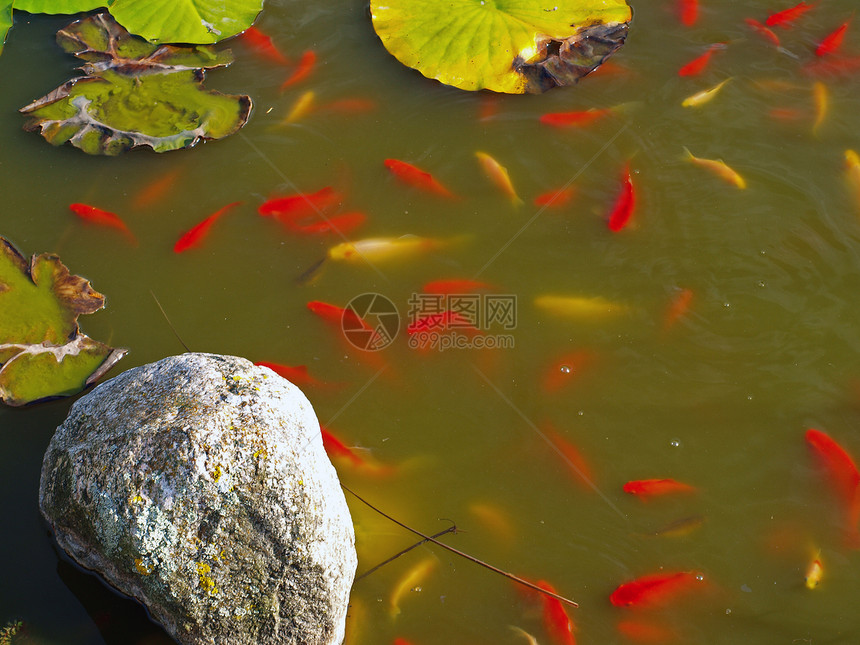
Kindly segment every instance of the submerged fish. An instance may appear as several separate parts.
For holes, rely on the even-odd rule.
[[[636,203],[636,195],[628,163],[625,167],[622,179],[622,188],[607,219],[607,225],[611,231],[618,232],[628,225],[632,217]]]
[[[534,303],[539,308],[560,316],[584,320],[596,320],[614,316],[627,312],[629,308],[625,305],[599,297],[552,295],[543,295],[535,298]]]
[[[403,182],[407,184],[433,194],[448,198],[452,198],[456,196],[429,173],[409,163],[396,159],[389,158],[384,161],[385,165],[393,175]]]
[[[843,511],[845,515],[845,528],[849,545],[854,548],[860,548],[860,530],[857,525],[860,520],[860,474],[854,461],[847,451],[828,435],[818,429],[809,429],[805,435],[805,439],[825,471],[833,489],[843,506]]]
[[[746,182],[743,177],[729,166],[721,159],[709,159],[696,157],[684,146],[685,155],[685,159],[698,166],[704,168],[729,183],[740,189],[746,189]]]
[[[477,151],[475,154],[484,172],[488,178],[509,200],[516,207],[524,202],[519,198],[514,188],[507,169],[503,166],[494,158],[485,152]]]
[[[200,245],[211,227],[220,217],[233,208],[241,204],[241,200],[229,204],[221,208],[200,222],[182,235],[175,244],[173,249],[175,253],[180,253]]]
[[[802,15],[814,8],[818,4],[812,5],[803,1],[798,4],[790,8],[771,14],[766,20],[766,25],[771,26],[779,26],[787,28]]]
[[[404,235],[400,237],[386,237],[366,238],[350,242],[345,242],[330,248],[327,253],[327,258],[334,261],[364,261],[373,263],[408,257],[420,252],[436,249],[448,243],[440,239],[420,237],[413,235]]]
[[[137,240],[123,220],[114,213],[89,205],[81,203],[72,203],[68,208],[80,218],[85,221],[97,225],[113,228],[123,233],[133,244],[137,245]]]
[[[650,606],[663,604],[680,594],[691,590],[702,585],[704,580],[702,574],[695,572],[675,572],[671,573],[662,573],[644,576],[618,586],[610,596],[610,602],[616,607],[633,607]]]
[[[262,57],[272,62],[283,65],[287,65],[289,61],[274,45],[271,38],[255,27],[251,26],[241,33],[240,37],[255,51]]]
[[[283,91],[289,86],[297,84],[309,76],[313,69],[317,58],[316,52],[312,50],[306,50],[303,54],[296,68],[290,76],[280,85],[280,90]]]
[[[436,566],[438,562],[435,557],[430,557],[418,563],[408,570],[398,582],[395,586],[389,601],[389,614],[394,617],[401,613],[400,602],[407,592],[414,591],[421,591],[420,584],[432,571]]]
[[[728,83],[731,79],[731,77],[724,80],[712,87],[692,95],[682,101],[682,107],[697,107],[709,102],[717,95],[724,85]]]
[[[823,566],[820,557],[820,548],[807,569],[805,576],[805,585],[808,589],[812,590],[818,587],[823,576]]]
[[[845,22],[823,38],[817,46],[814,52],[816,56],[821,57],[831,54],[840,48],[850,23],[850,20]]]
[[[688,484],[669,478],[658,479],[636,480],[629,481],[623,485],[624,492],[642,497],[660,496],[669,494],[686,493],[691,493],[697,491],[694,487]]]

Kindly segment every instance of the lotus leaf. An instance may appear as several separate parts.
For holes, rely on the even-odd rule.
[[[13,4],[13,8],[31,13],[60,14],[72,14],[89,11],[109,5],[109,0],[14,0]]]
[[[113,349],[80,333],[77,321],[78,315],[92,313],[104,307],[104,297],[93,289],[87,280],[71,274],[55,255],[43,254],[32,257],[29,263],[9,241],[0,236],[0,401],[9,405],[18,406],[47,398],[74,394],[92,383],[105,373],[127,352],[123,349]]]
[[[632,12],[624,0],[427,0],[371,0],[371,13],[374,27],[387,50],[403,64],[443,83],[467,90],[487,89],[507,93],[539,93],[556,86],[570,85],[593,70],[623,44]]]
[[[12,3],[7,1],[7,2],[0,0],[0,53],[2,53],[3,46],[8,32],[12,25]]]
[[[228,65],[233,60],[229,51],[217,52],[208,46],[186,47],[152,44],[129,34],[106,14],[98,14],[73,23],[58,33],[58,42],[67,51],[88,62],[83,67],[86,76],[71,79],[52,92],[19,110],[31,117],[24,129],[40,132],[54,146],[68,142],[90,154],[115,155],[136,146],[148,146],[158,152],[190,147],[203,139],[219,139],[233,133],[244,125],[250,113],[251,98],[243,95],[229,95],[203,89],[202,82],[205,69]]]

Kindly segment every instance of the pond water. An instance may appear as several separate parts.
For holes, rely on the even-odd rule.
[[[817,78],[803,71],[817,42],[853,14],[853,0],[821,2],[781,36],[782,52],[744,24],[747,16],[760,20],[791,3],[704,0],[695,26],[681,25],[674,1],[636,2],[628,42],[612,59],[614,68],[540,96],[490,96],[443,87],[402,66],[379,44],[363,2],[269,1],[258,24],[293,61],[312,48],[319,57],[310,77],[283,93],[278,90],[287,72],[236,42],[234,66],[208,74],[207,88],[252,95],[255,107],[249,124],[235,137],[160,156],[140,150],[116,159],[94,158],[23,132],[17,109],[74,75],[75,61],[52,43],[67,18],[18,15],[0,62],[0,195],[0,232],[25,253],[53,252],[107,297],[107,309],[79,321],[88,336],[131,350],[112,373],[185,351],[152,299],[154,293],[188,348],[307,367],[325,385],[304,387],[323,425],[382,469],[334,462],[344,483],[399,519],[429,534],[457,524],[443,541],[510,572],[547,581],[580,606],[570,610],[579,644],[628,644],[618,624],[643,623],[662,630],[654,642],[743,643],[856,643],[860,638],[860,553],[845,543],[842,507],[803,441],[806,428],[819,427],[860,457],[860,204],[845,176],[844,150],[860,147],[860,73]],[[37,510],[42,452],[73,401],[66,398],[25,409],[0,409],[0,624],[23,619],[34,643],[171,643],[138,606],[115,595],[59,557]],[[432,545],[421,546],[354,584],[348,643],[525,643],[512,624],[551,644],[538,602],[511,582]],[[354,238],[414,235],[448,242],[374,264],[327,261],[314,281],[296,283],[340,238],[296,236],[255,211],[268,196],[329,187],[344,193],[343,210],[368,214]],[[417,351],[405,341],[411,300],[431,280],[459,278],[485,282],[479,301],[507,298],[512,329],[488,328],[484,336],[509,336],[507,347]],[[370,354],[353,349],[336,329],[306,309],[312,299],[343,306],[365,292],[386,296],[401,313],[401,333],[390,346]],[[705,580],[658,609],[638,611],[611,606],[608,596],[620,583],[660,571],[697,571]],[[356,527],[360,573],[415,542],[415,538],[348,496]],[[447,201],[397,182],[382,162],[398,158],[427,169],[461,198]],[[82,201],[120,214],[140,242],[136,247],[112,230],[84,225],[67,208]],[[178,255],[171,248],[181,233],[224,204],[244,202],[217,223],[203,247]],[[669,477],[695,486],[697,492],[644,501],[621,490],[625,481]],[[631,224],[616,234],[605,226],[629,161],[638,202]],[[485,178],[474,156],[481,149],[505,164],[524,204],[516,208]],[[542,308],[535,301],[544,295],[602,298],[617,304],[611,316]],[[540,114],[591,108],[618,108],[584,128],[555,129],[538,122]],[[745,178],[744,191],[684,159],[684,146],[703,158],[722,158]],[[588,487],[546,440],[558,436],[577,448],[591,475]],[[391,593],[410,571],[429,558],[435,566],[400,599],[401,613],[392,618]],[[717,42],[726,43],[700,76],[679,78],[679,68]],[[543,210],[531,201],[542,192],[568,185],[575,191],[568,205]],[[682,99],[730,78],[714,101],[697,108],[681,107]],[[311,89],[317,106],[294,124],[282,124],[297,98]],[[373,109],[346,114],[323,107],[340,99],[363,99]],[[142,205],[140,193],[166,175],[177,178],[165,193]],[[825,574],[815,590],[804,587],[805,571],[818,552]],[[813,86],[822,82],[830,102],[817,128]],[[843,46],[846,55],[860,56],[860,31],[852,24]],[[693,295],[681,315],[667,313],[684,289]]]

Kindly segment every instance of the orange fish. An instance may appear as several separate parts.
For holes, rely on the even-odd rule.
[[[852,57],[831,57],[806,64],[803,68],[803,72],[808,75],[820,77],[825,76],[843,76],[860,72],[860,56]]]
[[[628,163],[625,167],[622,182],[622,189],[617,198],[607,221],[607,225],[611,231],[617,232],[623,229],[629,222],[632,216],[635,206],[636,199],[635,192]]]
[[[482,96],[480,102],[479,107],[478,120],[482,122],[490,120],[495,117],[499,109],[499,100],[497,96],[492,95],[488,95]]]
[[[448,295],[451,294],[464,294],[471,293],[477,290],[489,288],[491,286],[486,283],[478,281],[463,279],[451,279],[447,280],[440,280],[428,282],[422,288],[423,292],[427,293]]]
[[[602,118],[611,114],[612,110],[608,108],[599,109],[591,108],[586,110],[552,113],[548,113],[541,116],[538,120],[543,124],[559,128],[579,126],[586,126]]]
[[[694,295],[692,290],[685,288],[677,291],[663,318],[663,330],[665,331],[675,325],[679,319],[686,315]]]
[[[745,23],[755,30],[758,33],[777,47],[780,47],[780,41],[777,35],[770,29],[756,20],[751,18],[746,18]]]
[[[229,210],[243,203],[244,202],[239,201],[228,204],[206,218],[186,232],[181,236],[174,246],[174,253],[180,253],[200,245],[214,222]]]
[[[618,622],[616,626],[619,633],[629,640],[646,645],[664,645],[678,641],[678,636],[672,629],[661,624],[649,621],[624,619]]]
[[[316,95],[314,91],[308,90],[300,95],[296,100],[285,118],[281,122],[282,125],[288,125],[299,121],[305,118],[311,111],[314,105]]]
[[[295,70],[280,86],[280,90],[283,91],[288,87],[299,83],[310,75],[314,67],[317,56],[313,50],[306,50],[303,54]]]
[[[324,449],[330,458],[338,457],[342,457],[348,460],[355,466],[363,466],[366,462],[339,439],[324,427],[320,426]]]
[[[486,176],[511,202],[515,206],[522,204],[522,200],[518,197],[506,168],[490,155],[478,150],[475,154]]]
[[[675,572],[673,573],[662,573],[644,576],[618,586],[610,596],[610,602],[616,607],[646,607],[664,604],[681,593],[702,585],[704,578],[699,572]]]
[[[771,108],[768,112],[768,116],[772,119],[779,120],[785,122],[795,122],[807,117],[807,115],[804,111],[792,108]]]
[[[289,61],[274,45],[271,38],[256,28],[252,26],[246,29],[240,36],[251,48],[261,56],[273,62],[283,65],[287,65]]]
[[[181,167],[170,171],[159,177],[138,192],[132,200],[132,205],[137,209],[148,207],[162,199],[173,186],[182,172]]]
[[[259,215],[272,216],[286,224],[295,220],[324,210],[340,203],[342,199],[341,195],[330,187],[325,187],[316,192],[308,194],[300,193],[268,200],[258,208]]]
[[[448,198],[452,198],[456,196],[439,182],[429,173],[409,163],[395,159],[388,158],[384,162],[385,165],[393,175],[403,182],[407,184],[437,195]]]
[[[560,208],[569,203],[575,194],[575,189],[571,186],[563,188],[550,190],[539,195],[533,200],[533,205],[549,208]]]
[[[368,330],[372,329],[367,324],[354,310],[344,308],[328,303],[320,301],[311,301],[307,303],[307,307],[310,311],[329,322],[337,324],[346,329],[363,329]]]
[[[545,594],[541,594],[543,605],[543,618],[545,630],[551,637],[554,643],[561,645],[576,645],[574,634],[575,627],[560,600]],[[556,589],[549,583],[540,579],[535,585],[551,593],[557,593]]]
[[[858,532],[858,521],[860,521],[860,474],[852,457],[835,441],[827,434],[816,429],[809,429],[805,435],[805,440],[814,452],[819,462],[827,473],[834,491],[845,506],[846,516],[846,528],[850,545],[856,548],[860,548],[860,532]]]
[[[107,211],[88,205],[80,203],[74,203],[69,206],[71,211],[77,215],[83,220],[92,224],[114,228],[122,232],[133,244],[137,244],[136,238],[124,222],[115,213]]]
[[[711,45],[705,52],[680,68],[678,74],[683,77],[697,75],[701,73],[707,65],[712,55],[717,51],[725,47],[725,45],[721,43],[717,43]]]
[[[818,4],[811,5],[803,1],[793,7],[771,14],[764,23],[768,26],[779,26],[787,28],[802,15],[814,8]]]
[[[310,375],[305,365],[291,366],[263,361],[253,363],[256,365],[269,368],[279,375],[296,385],[300,385],[319,386],[324,384]]]
[[[551,393],[556,392],[573,381],[578,378],[582,370],[586,369],[593,363],[594,357],[592,352],[585,350],[579,350],[566,355],[554,362],[543,378],[542,383],[544,391]]]
[[[682,24],[686,26],[691,26],[695,24],[698,19],[699,13],[699,5],[698,0],[679,0],[679,13]]]
[[[366,218],[365,213],[357,212],[353,212],[341,213],[327,218],[321,221],[309,224],[294,224],[292,227],[294,231],[305,234],[337,233],[344,236],[365,222]]]
[[[546,426],[544,430],[545,435],[554,448],[568,465],[575,476],[578,482],[584,484],[589,490],[593,490],[593,478],[591,468],[576,447],[566,440],[550,426]]]
[[[840,48],[850,23],[850,19],[838,27],[824,38],[817,46],[815,50],[815,56],[822,57],[831,54]]]
[[[629,481],[623,485],[624,492],[642,497],[662,496],[662,495],[682,493],[692,493],[696,490],[693,486],[670,478],[658,479],[636,480]]]

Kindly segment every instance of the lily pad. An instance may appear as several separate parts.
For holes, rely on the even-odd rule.
[[[12,25],[12,2],[8,1],[0,1],[0,53],[2,53],[3,46],[8,32]]]
[[[32,117],[24,126],[27,131],[39,131],[51,144],[58,145],[68,142],[90,154],[116,155],[133,147],[147,146],[158,152],[190,147],[205,139],[219,139],[234,133],[246,123],[251,109],[251,98],[245,95],[230,95],[203,89],[204,70],[229,65],[233,59],[229,51],[217,51],[208,46],[184,47],[169,45],[155,45],[128,33],[108,15],[101,13],[75,22],[58,32],[58,43],[68,52],[86,61],[82,69],[86,75],[68,81],[50,93],[18,111]]]
[[[72,14],[89,11],[102,7],[106,7],[109,3],[109,0],[14,0],[12,4],[14,9],[36,14],[40,13],[49,14]]]
[[[95,291],[86,279],[71,274],[54,254],[41,254],[30,259],[29,263],[9,241],[0,236],[0,401],[15,407],[43,399],[74,394],[93,383],[125,355],[127,350],[111,348],[80,333],[76,318],[81,314],[92,313],[104,307],[104,296]]]
[[[570,85],[593,70],[624,43],[632,13],[625,0],[427,0],[371,0],[371,13],[374,27],[387,50],[402,63],[417,70],[427,77],[466,90],[486,89],[508,93],[539,93],[556,86]]]

